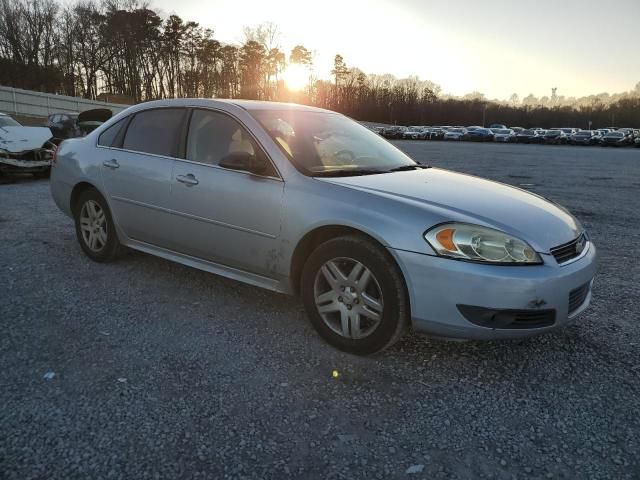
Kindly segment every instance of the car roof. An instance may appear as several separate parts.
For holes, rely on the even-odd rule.
[[[329,110],[303,105],[292,103],[266,101],[233,99],[217,99],[195,98],[181,98],[177,99],[168,99],[145,102],[134,107],[136,111],[154,107],[167,106],[200,106],[221,107],[224,105],[233,105],[241,108],[245,110],[273,110],[275,111],[282,110],[324,112],[327,113],[336,113]]]

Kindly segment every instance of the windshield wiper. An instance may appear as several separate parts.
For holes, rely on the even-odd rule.
[[[371,169],[335,169],[331,170],[312,173],[314,177],[336,177],[359,176],[377,174],[387,173],[387,170]]]
[[[409,171],[414,170],[431,168],[431,166],[427,165],[416,164],[414,165],[405,165],[393,168],[389,170],[386,171],[388,172],[394,172]]]

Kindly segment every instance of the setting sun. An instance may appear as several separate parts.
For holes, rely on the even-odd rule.
[[[305,88],[309,81],[309,72],[308,68],[303,65],[299,64],[290,64],[283,73],[283,77],[286,84],[289,89],[299,91]]]

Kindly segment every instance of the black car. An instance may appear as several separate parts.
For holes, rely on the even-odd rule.
[[[575,133],[569,137],[569,143],[573,145],[587,145],[585,146],[595,145],[600,142],[601,136],[596,131],[588,130],[582,130]]]
[[[48,127],[51,131],[54,138],[59,139],[66,139],[80,136],[80,131],[78,125],[78,113],[57,113],[55,114],[49,115],[43,126]]]
[[[624,132],[614,131],[615,132],[610,132],[603,136],[599,143],[603,146],[616,146],[616,147],[629,145],[630,143],[628,136]]]
[[[527,129],[520,132],[516,135],[516,143],[541,143],[544,137],[536,130],[531,129]]]
[[[542,141],[546,144],[553,144],[557,145],[562,144],[567,144],[567,136],[562,130],[558,129],[554,129],[552,130],[547,130],[542,137]]]
[[[388,139],[402,139],[404,131],[406,130],[406,127],[398,126],[391,126],[385,128],[382,133],[382,136]]]
[[[110,119],[113,114],[111,110],[103,108],[98,108],[85,111],[79,114],[71,113],[65,113],[53,114],[48,117],[44,125],[50,129],[54,137],[58,142],[65,139],[85,136],[106,121]]]
[[[472,130],[468,130],[462,138],[463,140],[472,141],[478,141],[482,142],[487,141],[493,141],[494,137],[494,133],[490,129],[484,128],[479,127]]]

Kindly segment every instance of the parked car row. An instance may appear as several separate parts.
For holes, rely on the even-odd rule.
[[[477,126],[464,127],[460,126],[401,126],[371,127],[373,131],[388,139],[434,140],[455,141],[476,141],[480,142],[491,141],[502,143],[524,143],[562,145],[582,145],[589,146],[593,145],[610,146],[635,146],[640,147],[640,129],[626,128],[603,128],[595,130],[584,130],[569,127],[545,129],[537,128],[508,127],[501,124],[493,124],[488,128]]]

